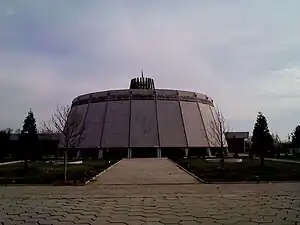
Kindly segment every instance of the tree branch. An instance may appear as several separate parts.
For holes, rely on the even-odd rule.
[[[47,121],[42,121],[42,123],[43,129],[49,133],[53,133],[60,134],[60,137],[59,146],[65,148],[69,148],[73,147],[77,144],[76,142],[78,139],[82,131],[83,131],[82,116],[73,109],[71,110],[70,106],[68,105],[66,106],[57,106],[57,107],[54,112],[50,119]]]
[[[222,147],[227,147],[226,135],[230,130],[229,126],[226,123],[225,117],[224,116],[219,108],[215,108],[215,115],[213,115],[213,118],[210,124],[209,128],[207,128],[207,131],[209,135],[208,140],[210,145],[214,146],[215,147],[219,147],[224,146]]]

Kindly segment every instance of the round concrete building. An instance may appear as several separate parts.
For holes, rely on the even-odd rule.
[[[130,157],[168,157],[210,154],[210,149],[220,147],[221,143],[215,135],[219,134],[219,126],[215,126],[217,120],[217,116],[212,99],[205,95],[198,93],[187,91],[163,89],[155,89],[154,83],[153,79],[143,77],[130,80],[130,89],[115,90],[111,90],[86,94],[79,96],[73,100],[70,114],[68,118],[69,121],[75,121],[79,124],[80,130],[79,134],[75,136],[72,142],[72,147],[77,149],[80,154],[101,157],[112,157],[117,158]]]

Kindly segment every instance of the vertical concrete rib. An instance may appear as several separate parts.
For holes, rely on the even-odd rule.
[[[132,92],[130,89],[129,96],[129,123],[128,138],[128,148],[132,147],[131,146],[130,139],[131,141],[131,120],[132,104]]]
[[[182,110],[179,96],[179,91],[176,91],[177,93],[179,107],[181,119],[182,120],[182,124],[184,132],[186,143],[186,147],[189,147],[188,141],[187,134],[184,121]]]
[[[76,148],[77,147],[78,149],[81,140],[82,134],[84,130],[85,125],[88,112],[90,103],[91,101],[91,96],[89,96],[89,100],[86,111],[84,117],[83,126],[82,124],[81,132],[80,132],[77,144]]]
[[[207,137],[207,141],[209,148],[210,146],[210,141],[208,137],[207,130],[206,126],[205,126],[203,117],[202,116],[201,110],[199,104],[198,100],[196,103],[199,111],[200,117],[204,128],[206,139]]]
[[[160,140],[159,124],[158,115],[158,108],[157,99],[157,95],[156,91],[154,92],[155,96],[155,101],[156,115],[157,130],[158,142],[159,149],[161,147]]]
[[[105,112],[103,117],[102,128],[100,137],[100,141],[99,145],[101,149],[102,147],[102,141],[104,130],[105,121],[108,107],[108,103],[109,101],[108,96],[110,93],[109,91],[106,96],[107,99],[106,100]]]

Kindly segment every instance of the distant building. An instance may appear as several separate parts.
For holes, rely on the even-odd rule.
[[[226,134],[226,138],[228,145],[228,151],[233,153],[236,152],[240,153],[244,153],[246,152],[246,148],[245,147],[246,141],[249,137],[249,132],[227,132]]]
[[[57,152],[59,141],[59,134],[49,134],[43,133],[45,134],[38,134],[39,141],[38,142],[38,149],[45,155],[50,154],[48,155],[53,155],[57,154]],[[10,136],[10,140],[9,149],[10,155],[13,155],[18,154],[18,151],[24,151],[27,149],[23,149],[23,146],[22,145],[21,147],[18,141],[19,139],[19,135],[17,134],[13,134]]]

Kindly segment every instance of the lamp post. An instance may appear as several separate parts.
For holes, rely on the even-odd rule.
[[[77,149],[76,152],[76,159],[79,160],[81,156],[80,157],[81,153],[78,146],[75,148]]]
[[[236,138],[235,140],[236,136],[234,134],[233,136],[233,140],[234,154],[234,158],[238,158],[238,154],[236,146]]]
[[[220,129],[220,139],[221,153],[222,157],[224,155],[223,148],[224,147],[223,142],[223,134],[222,123],[223,122],[219,121]]]
[[[223,139],[223,133],[222,122],[220,118],[219,122],[220,126],[220,137],[221,153],[221,157],[222,157],[220,161],[221,161],[221,169],[225,168],[224,167],[224,155],[223,146],[224,148]]]
[[[103,157],[103,150],[101,150],[100,145],[97,147],[98,151],[98,159],[102,159]]]
[[[66,185],[67,179],[67,149],[65,146],[64,151],[64,181]]]

